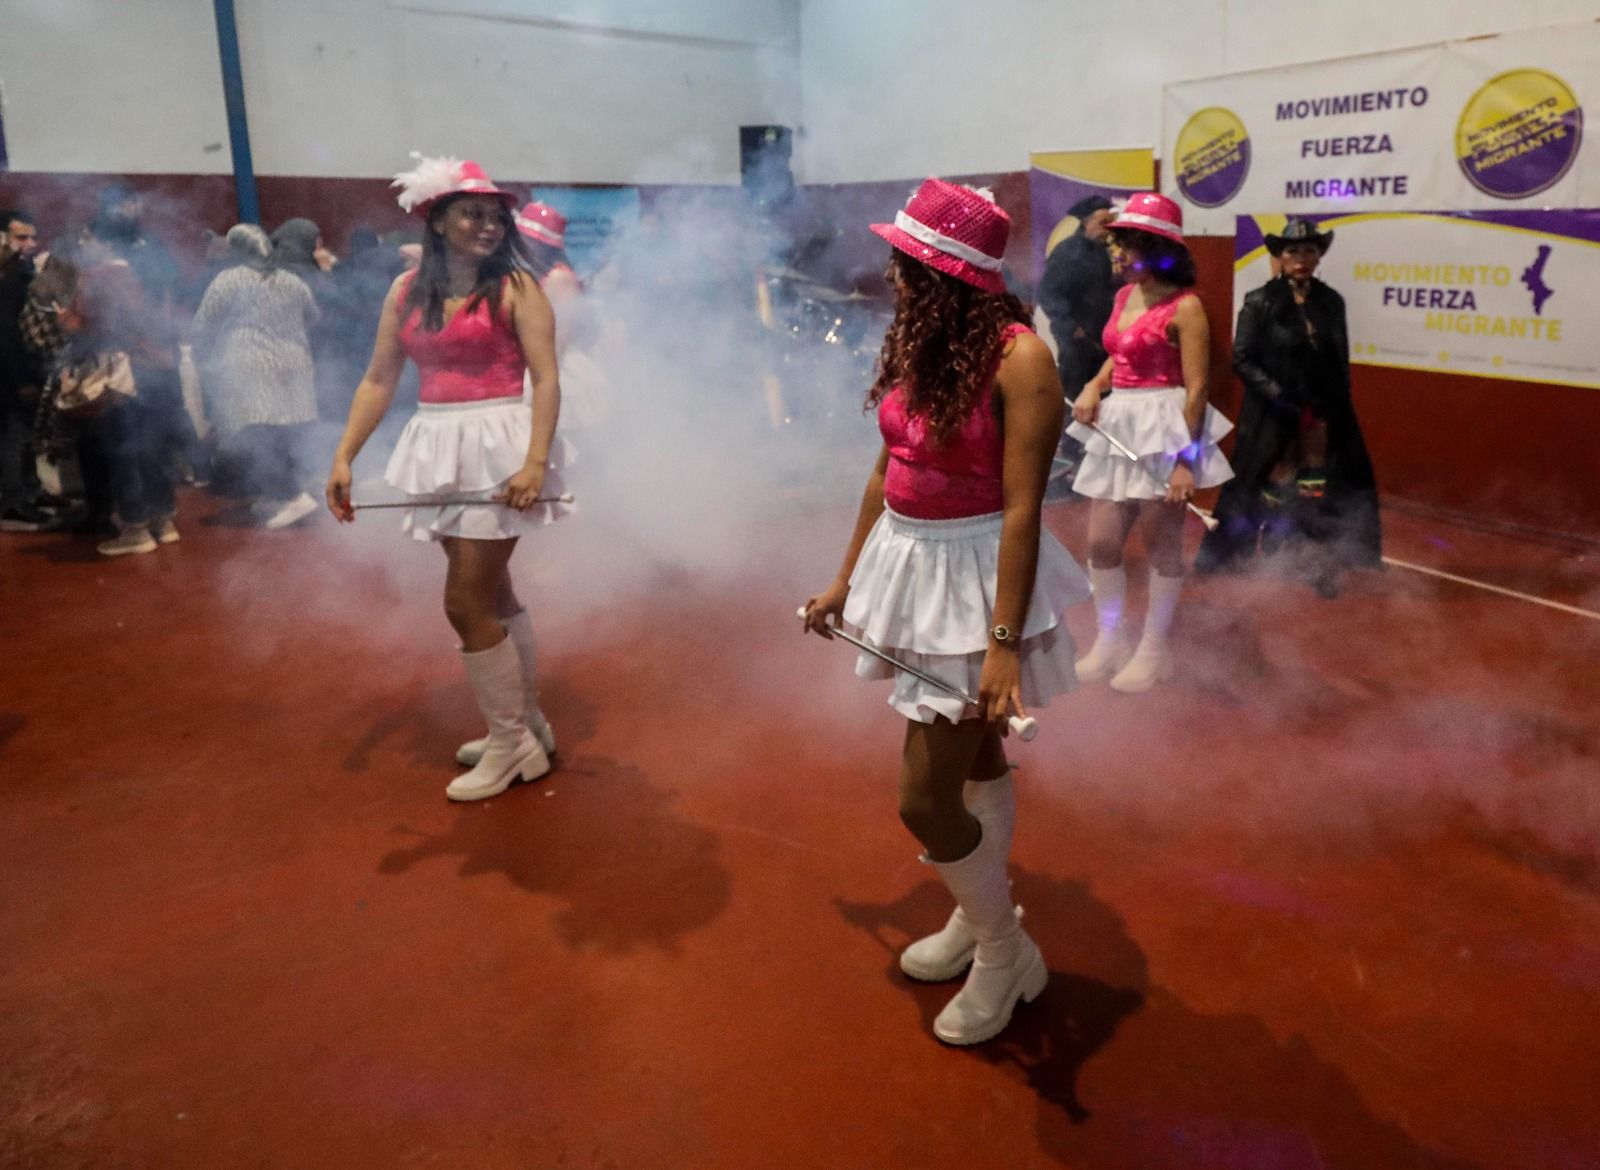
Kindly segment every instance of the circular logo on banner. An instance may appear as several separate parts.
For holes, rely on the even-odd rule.
[[[1476,92],[1464,108],[1456,132],[1456,154],[1464,174],[1477,189],[1499,199],[1518,199],[1540,193],[1560,181],[1575,161],[1582,141],[1583,115],[1577,97],[1561,78],[1538,69],[1518,69],[1495,76]]]
[[[1212,106],[1194,114],[1179,132],[1174,149],[1177,183],[1180,193],[1192,204],[1208,208],[1221,206],[1237,195],[1243,186],[1250,169],[1251,147],[1246,127],[1232,111]]]

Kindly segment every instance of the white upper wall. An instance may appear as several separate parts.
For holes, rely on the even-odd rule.
[[[912,178],[926,174],[1025,170],[1030,150],[1159,144],[1163,86],[1176,81],[1600,17],[1600,0],[1338,0],[1334,4],[1269,0],[1149,0],[1121,6],[1082,0],[801,0],[801,128],[795,169],[803,183]]]
[[[476,158],[493,174],[543,181],[733,183],[739,178],[738,125],[797,121],[799,0],[235,0],[255,169],[265,175],[382,177],[405,167],[410,149]],[[230,172],[212,0],[7,0],[0,9],[0,74],[12,168],[21,171]]]
[[[142,0],[136,3],[107,0],[5,0],[0,6],[0,98],[11,168],[22,172],[232,173],[212,2],[208,0]]]
[[[1100,0],[584,0],[236,0],[255,168],[266,175],[381,177],[403,168],[411,149],[471,156],[510,181],[733,183],[738,179],[737,125],[773,122],[801,126],[795,170],[802,181],[830,182],[1023,169],[1030,149],[1157,143],[1163,85],[1176,80],[1599,17],[1600,0],[1346,0],[1317,4],[1276,0],[1146,0],[1123,16]],[[0,87],[12,167],[19,171],[230,173],[212,0],[3,0],[0,4]]]

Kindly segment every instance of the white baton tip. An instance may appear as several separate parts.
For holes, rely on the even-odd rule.
[[[802,606],[797,609],[796,614],[797,618],[804,620],[807,616],[807,612],[805,606]]]
[[[1021,741],[1030,742],[1035,738],[1038,728],[1037,720],[1030,716],[1025,718],[1013,717],[1009,720],[1009,726],[1018,736]]]

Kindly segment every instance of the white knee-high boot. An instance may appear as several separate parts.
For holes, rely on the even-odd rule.
[[[1111,688],[1124,693],[1141,693],[1172,677],[1175,669],[1170,649],[1169,636],[1184,581],[1183,576],[1167,577],[1152,571],[1149,582],[1149,599],[1146,620],[1138,647],[1127,664],[1111,681]]]
[[[524,712],[529,728],[539,740],[547,755],[554,755],[557,749],[553,731],[539,707],[537,691],[537,645],[531,619],[524,607],[503,621],[518,656],[524,688]],[[461,744],[456,754],[457,762],[468,767],[475,765],[480,759],[487,744],[487,738],[481,738]]]
[[[1123,566],[1109,569],[1097,568],[1092,565],[1088,569],[1097,619],[1097,637],[1089,652],[1075,662],[1078,680],[1085,682],[1101,681],[1112,677],[1127,663],[1130,653],[1130,645],[1123,624],[1126,596],[1126,572]]]
[[[445,789],[448,798],[458,801],[474,801],[498,795],[519,779],[533,781],[549,771],[549,760],[539,742],[528,730],[523,709],[523,682],[516,650],[509,637],[487,650],[461,654],[477,702],[490,730],[483,753],[474,768],[456,779]]]
[[[975,1045],[998,1035],[1008,1024],[1018,1001],[1031,1002],[1045,989],[1049,973],[1038,947],[1020,926],[1010,895],[1006,857],[999,834],[983,837],[971,854],[955,862],[933,864],[959,904],[976,940],[971,970],[963,989],[949,1002],[934,1021],[936,1038],[953,1045]]]
[[[907,977],[926,982],[940,982],[956,978],[969,967],[977,941],[964,911],[958,904],[940,931],[912,943],[900,954],[899,965]],[[964,787],[964,803],[979,822],[985,837],[1005,856],[1009,855],[1015,819],[1015,794],[1009,768],[1006,774],[988,782],[967,781]],[[1021,911],[1019,907],[1015,912],[1020,919]]]

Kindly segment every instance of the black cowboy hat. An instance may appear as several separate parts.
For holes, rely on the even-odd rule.
[[[1112,200],[1102,195],[1092,194],[1079,199],[1068,210],[1066,215],[1081,221],[1099,210],[1112,210],[1114,206]]]
[[[1295,244],[1310,243],[1317,247],[1319,253],[1325,254],[1333,243],[1334,235],[1333,231],[1319,232],[1315,224],[1305,219],[1291,219],[1281,235],[1268,234],[1265,238],[1265,245],[1269,253],[1275,257],[1281,255],[1285,248]]]

